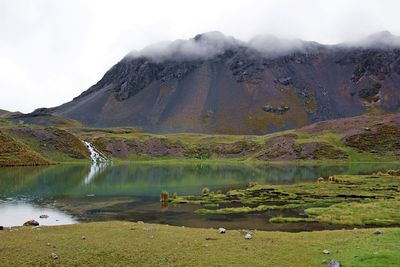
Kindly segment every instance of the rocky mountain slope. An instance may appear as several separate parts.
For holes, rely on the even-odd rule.
[[[313,42],[283,40],[272,37],[260,37],[245,43],[217,32],[201,34],[190,40],[181,40],[147,48],[142,51],[128,55],[110,69],[101,80],[70,102],[54,108],[36,110],[36,114],[55,114],[76,120],[88,126],[102,127],[133,126],[142,128],[146,131],[163,133],[172,132],[190,132],[236,134],[261,134],[304,126],[318,121],[355,116],[367,113],[382,113],[398,111],[400,104],[400,38],[384,32],[373,35],[359,42],[334,45],[323,45]]]

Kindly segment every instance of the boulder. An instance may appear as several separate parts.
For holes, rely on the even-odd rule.
[[[220,228],[219,227],[218,232],[222,234],[226,233],[226,229],[224,228]]]
[[[340,263],[339,262],[335,260],[331,260],[328,265],[328,267],[340,267]]]
[[[378,235],[384,234],[383,233],[380,229],[376,229],[373,234]]]
[[[40,224],[36,221],[34,220],[30,220],[26,222],[22,225],[25,226],[37,226]]]
[[[250,233],[246,233],[248,234],[245,234],[244,238],[247,240],[248,240],[252,239],[252,235]]]

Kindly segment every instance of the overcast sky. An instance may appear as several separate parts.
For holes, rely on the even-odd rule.
[[[51,107],[67,102],[98,81],[107,70],[133,49],[138,50],[152,43],[169,40],[190,38],[199,33],[216,30],[245,41],[258,34],[271,34],[286,38],[299,38],[326,43],[335,43],[347,40],[354,40],[378,31],[387,30],[400,36],[400,25],[399,18],[400,1],[380,0],[375,1],[361,0],[357,1],[345,0],[277,0],[273,1],[261,0],[236,1],[232,0],[203,0],[199,1],[183,0],[155,0],[127,1],[112,0],[108,1],[94,0],[0,0],[0,108],[15,111],[29,112],[39,107]]]

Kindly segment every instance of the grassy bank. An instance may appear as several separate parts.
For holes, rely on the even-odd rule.
[[[0,266],[327,266],[330,259],[336,259],[344,266],[397,266],[400,261],[400,254],[398,248],[400,244],[400,228],[384,228],[381,235],[373,235],[374,229],[362,229],[292,233],[253,231],[253,238],[245,241],[243,232],[236,230],[228,230],[226,234],[220,234],[214,229],[208,229],[186,228],[162,225],[155,225],[124,222],[106,222],[102,223],[91,223],[65,226],[33,228],[24,227],[11,231],[0,231]],[[51,253],[57,254],[58,259],[52,259]],[[328,250],[330,254],[324,254],[323,250]]]

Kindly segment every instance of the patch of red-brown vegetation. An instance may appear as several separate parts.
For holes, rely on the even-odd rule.
[[[365,132],[346,136],[342,141],[344,144],[362,152],[379,153],[384,153],[391,152],[396,155],[400,155],[400,128],[398,125],[390,124],[385,124],[381,123]]]

